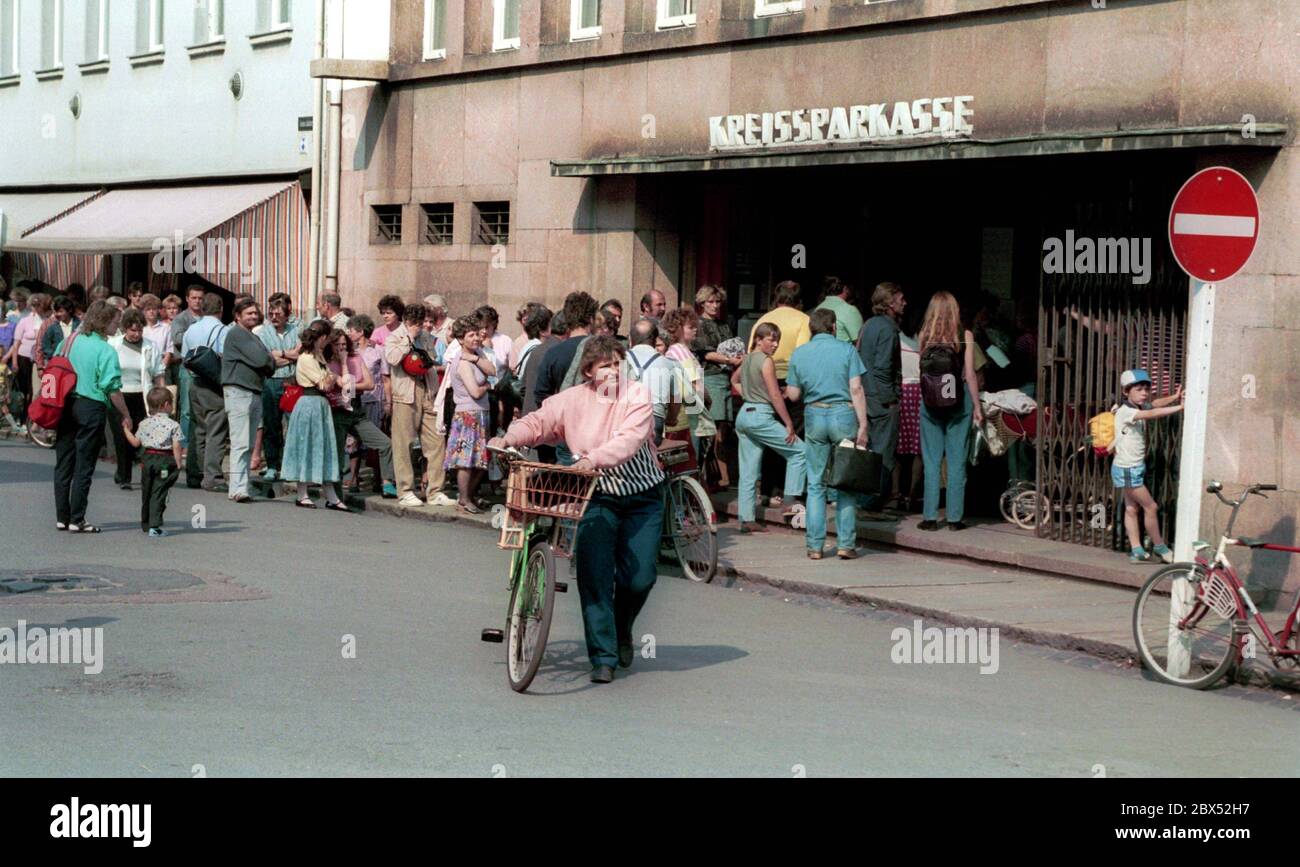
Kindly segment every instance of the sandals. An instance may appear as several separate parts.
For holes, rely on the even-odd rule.
[[[318,509],[317,505],[309,499],[300,499],[295,502],[296,507],[308,509]]]
[[[245,504],[253,502],[254,498],[247,494],[240,494],[230,498],[234,502],[240,504]]]
[[[483,510],[475,504],[469,504],[457,503],[456,507],[458,512],[470,514],[482,514]]]
[[[328,503],[325,508],[330,510],[347,513],[351,514],[351,510],[346,504],[341,501],[338,501],[333,503]]]
[[[67,531],[73,533],[81,533],[98,534],[102,532],[101,528],[92,524],[84,523],[80,524],[70,523],[67,527]]]

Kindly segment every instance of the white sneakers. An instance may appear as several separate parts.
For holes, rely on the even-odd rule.
[[[428,499],[428,505],[435,506],[455,506],[457,501],[440,491]]]
[[[398,504],[405,507],[420,507],[424,505],[423,501],[413,494],[407,494],[398,499]]]

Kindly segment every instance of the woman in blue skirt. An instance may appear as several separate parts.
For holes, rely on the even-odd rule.
[[[330,344],[331,326],[326,320],[316,320],[302,332],[300,353],[296,368],[296,383],[304,389],[294,407],[287,428],[281,471],[282,478],[298,482],[297,507],[317,509],[309,494],[309,484],[322,486],[328,509],[345,512],[350,511],[339,498],[334,486],[340,479],[338,451],[331,412],[326,394],[339,388],[338,380],[327,368],[333,350]]]

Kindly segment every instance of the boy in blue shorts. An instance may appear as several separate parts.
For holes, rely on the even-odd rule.
[[[1114,486],[1122,491],[1125,504],[1124,521],[1131,549],[1130,563],[1139,563],[1151,559],[1142,543],[1142,528],[1139,524],[1139,509],[1143,514],[1143,525],[1153,544],[1153,552],[1168,564],[1174,560],[1160,533],[1157,505],[1144,482],[1147,446],[1146,441],[1146,424],[1148,420],[1161,418],[1181,412],[1183,391],[1180,385],[1173,395],[1150,401],[1152,384],[1150,375],[1145,370],[1135,369],[1122,372],[1120,383],[1125,402],[1115,411],[1115,437],[1109,449],[1114,455],[1111,473]]]

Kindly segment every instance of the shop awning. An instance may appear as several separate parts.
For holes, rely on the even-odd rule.
[[[16,242],[26,233],[56,219],[61,215],[101,194],[102,190],[83,190],[68,192],[24,193],[0,193],[0,250],[8,249],[10,242]]]
[[[118,253],[147,253],[156,250],[160,244],[174,245],[179,234],[182,245],[204,235],[218,226],[296,186],[296,182],[266,182],[262,183],[133,188],[113,190],[22,238],[11,239],[5,248],[11,252]]]
[[[611,157],[582,160],[551,160],[551,175],[558,177],[596,177],[600,176],[867,164],[978,158],[1011,157],[1148,150],[1231,147],[1281,148],[1288,130],[1285,124],[1256,124],[1252,136],[1244,136],[1241,124],[1159,129],[1142,129],[990,139],[969,138],[906,140],[867,145],[747,148],[686,155]]]

